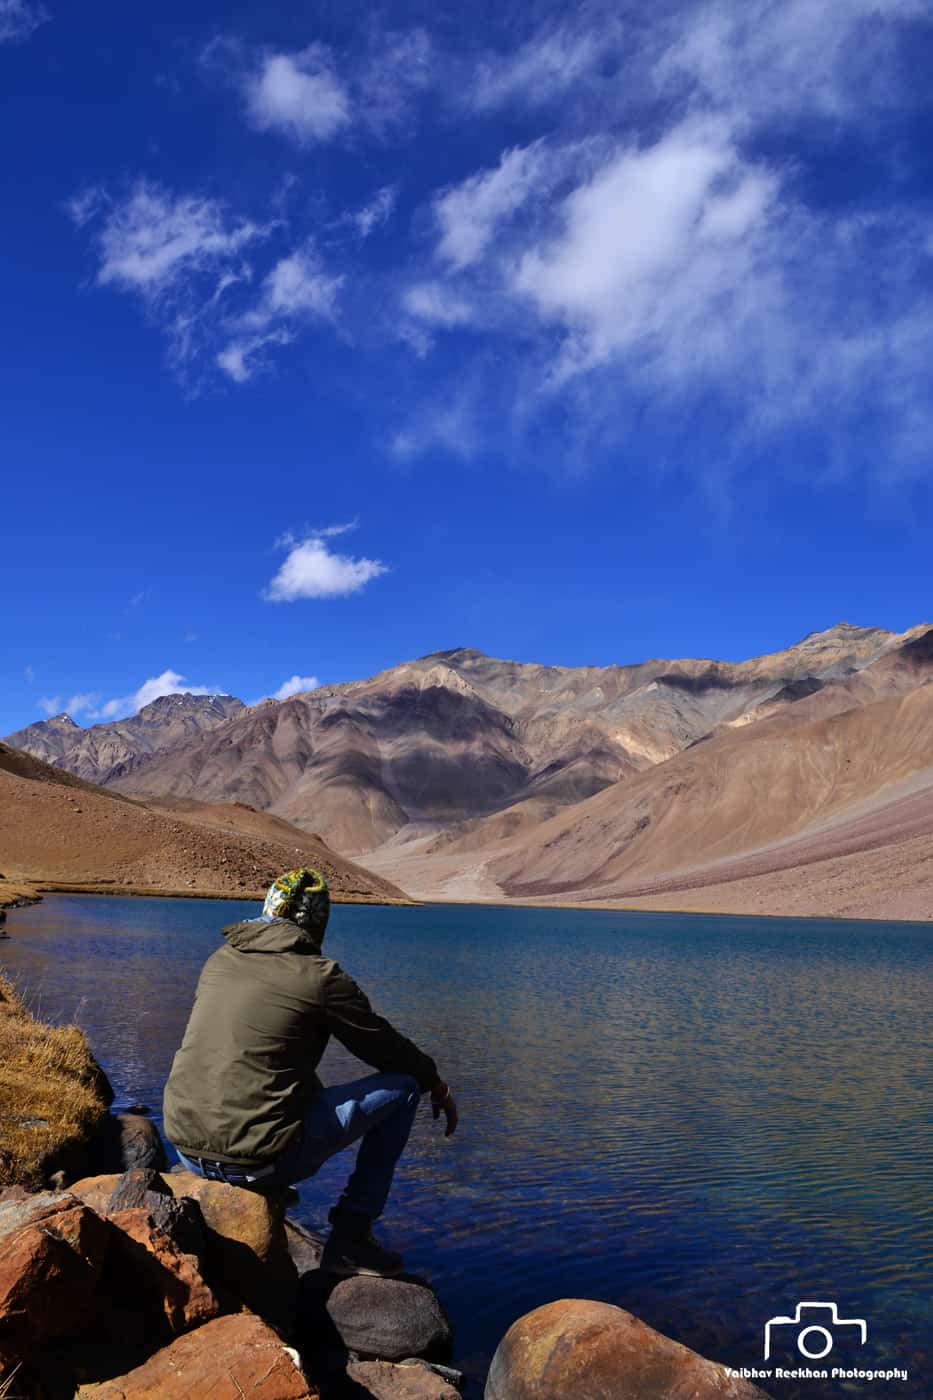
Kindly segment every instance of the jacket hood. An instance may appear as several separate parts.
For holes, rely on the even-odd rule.
[[[319,934],[310,933],[291,920],[280,918],[268,919],[261,918],[233,923],[220,931],[228,944],[239,951],[254,953],[280,953],[285,952],[320,953],[323,940],[323,931]]]

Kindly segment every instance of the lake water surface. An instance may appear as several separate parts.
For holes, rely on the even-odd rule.
[[[844,1331],[824,1365],[907,1368],[909,1382],[764,1382],[778,1400],[859,1396],[931,1400],[930,1299],[933,1270],[929,1029],[933,929],[920,925],[436,906],[411,909],[336,906],[325,946],[365,988],[375,1006],[431,1053],[454,1086],[463,1122],[448,1141],[423,1107],[384,1221],[384,1238],[405,1251],[407,1268],[432,1278],[456,1326],[456,1360],[473,1378],[473,1396],[499,1338],[518,1315],[554,1297],[590,1297],[618,1304],[692,1347],[729,1365],[762,1365],[763,1324],[804,1300],[836,1300],[841,1316],[867,1319],[868,1343],[861,1349]],[[11,915],[0,961],[46,1019],[78,1019],[115,1086],[119,1105],[141,1100],[160,1112],[162,1088],[185,1024],[200,966],[217,945],[220,926],[259,911],[240,902],[57,896]],[[320,1229],[348,1169],[338,1158],[301,1189],[300,1219]],[[323,1061],[326,1083],[356,1076],[359,1067],[337,1046]],[[773,1359],[789,1368],[804,1364],[791,1342]]]

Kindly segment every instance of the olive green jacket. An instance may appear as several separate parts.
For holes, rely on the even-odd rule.
[[[316,1072],[331,1033],[356,1057],[379,1070],[414,1075],[423,1091],[438,1078],[435,1062],[372,1010],[369,1001],[351,977],[335,962],[322,956],[320,944],[293,921],[281,919],[238,922],[222,930],[226,943],[206,960],[182,1045],[176,1054],[164,1094],[164,1125],[167,1138],[187,1155],[209,1158],[236,1165],[255,1166],[271,1162],[294,1138],[321,1085]]]

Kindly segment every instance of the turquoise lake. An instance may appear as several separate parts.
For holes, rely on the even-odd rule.
[[[336,906],[325,946],[358,980],[377,1008],[434,1056],[461,1106],[461,1129],[448,1141],[423,1106],[383,1224],[383,1238],[405,1252],[406,1267],[431,1279],[448,1308],[456,1333],[455,1362],[469,1373],[474,1397],[498,1339],[519,1314],[557,1297],[589,1297],[615,1303],[708,1356],[733,1366],[762,1366],[764,1324],[804,1300],[834,1300],[842,1317],[867,1320],[867,1344],[843,1328],[824,1366],[907,1369],[910,1381],[761,1382],[777,1400],[862,1397],[928,1400],[933,1393],[930,1305],[933,1251],[930,1005],[933,929],[924,925],[448,906],[407,909]],[[118,1106],[141,1100],[160,1115],[162,1087],[184,1027],[199,970],[225,924],[259,911],[239,902],[50,896],[40,905],[12,912],[0,960],[39,1016],[79,1021],[114,1084]],[[321,1229],[349,1165],[338,1158],[301,1189],[300,1219]],[[357,1076],[359,1065],[334,1046],[322,1065],[326,1083]],[[771,1361],[790,1368],[804,1364],[789,1336]]]

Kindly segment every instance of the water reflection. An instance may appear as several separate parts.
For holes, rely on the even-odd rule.
[[[933,1226],[929,1196],[929,1038],[925,1037],[932,941],[927,927],[478,908],[378,909],[337,908],[327,947],[361,981],[378,1007],[434,1054],[455,1086],[464,1122],[456,1138],[445,1141],[425,1110],[401,1170],[387,1226],[393,1239],[438,1285],[457,1325],[459,1357],[481,1373],[496,1342],[515,1315],[555,1296],[589,1296],[620,1304],[702,1352],[732,1364],[760,1364],[763,1321],[808,1297],[835,1297],[843,1313],[869,1318],[869,1345],[843,1363],[910,1366],[913,1378],[896,1393],[910,1400],[933,1395],[926,1340]],[[223,923],[249,915],[242,904],[59,897],[12,915],[2,957],[47,1017],[79,1016],[123,1100],[160,1105],[162,1086],[185,1022],[197,974]],[[318,1225],[342,1184],[347,1167],[334,1161],[302,1189],[301,1214]],[[338,1047],[327,1054],[325,1079],[350,1077],[355,1063]],[[821,1386],[820,1396],[882,1395],[879,1386]],[[771,1383],[780,1400],[816,1391]]]

